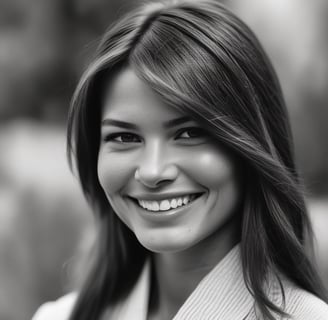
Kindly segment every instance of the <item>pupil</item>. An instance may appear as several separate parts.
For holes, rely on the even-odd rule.
[[[190,137],[197,137],[202,134],[201,133],[200,131],[202,130],[196,129],[191,129],[187,131],[189,132],[188,133]]]
[[[123,134],[122,137],[122,141],[125,142],[133,142],[134,140],[134,136],[131,134]]]

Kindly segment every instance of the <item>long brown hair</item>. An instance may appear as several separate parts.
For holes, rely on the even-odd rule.
[[[302,288],[325,300],[325,294],[316,271],[306,253],[306,235],[311,236],[311,228],[293,157],[291,132],[285,104],[278,80],[268,58],[252,31],[240,20],[223,6],[213,1],[166,1],[144,5],[128,14],[108,29],[101,42],[94,60],[81,78],[73,98],[68,125],[68,152],[71,165],[74,161],[85,194],[98,218],[100,227],[96,259],[80,293],[70,320],[98,319],[107,307],[123,299],[135,283],[149,252],[140,245],[133,234],[117,217],[107,200],[97,178],[97,161],[100,137],[100,119],[102,88],[121,67],[129,65],[143,81],[171,106],[189,115],[206,128],[219,143],[223,144],[240,158],[245,168],[246,189],[241,230],[241,247],[244,276],[247,285],[264,317],[273,320],[273,313],[284,314],[283,310],[270,301],[264,290],[264,283],[269,272],[278,275],[282,273]]]

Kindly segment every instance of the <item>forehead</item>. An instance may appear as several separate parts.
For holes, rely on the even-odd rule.
[[[136,121],[140,118],[146,118],[150,121],[158,120],[165,121],[184,115],[168,105],[148,86],[140,79],[138,78],[133,69],[127,67],[118,72],[105,86],[102,113],[102,118],[117,118],[119,119],[124,118],[125,120]]]

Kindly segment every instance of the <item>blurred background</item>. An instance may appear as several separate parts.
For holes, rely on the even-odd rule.
[[[94,236],[94,228],[92,215],[83,198],[77,182],[68,169],[65,152],[65,124],[70,98],[79,77],[90,59],[101,35],[112,21],[137,4],[138,0],[0,0],[0,320],[19,320],[30,319],[38,305],[45,301],[54,299],[72,290],[79,283],[78,276],[83,272],[84,258]],[[259,38],[272,60],[282,84],[290,114],[295,140],[295,149],[298,165],[305,180],[307,199],[317,239],[317,261],[325,283],[328,287],[328,105],[328,0],[231,0],[223,1],[252,28]]]

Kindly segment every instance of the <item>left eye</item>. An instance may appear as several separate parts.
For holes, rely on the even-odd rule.
[[[140,138],[136,135],[131,133],[116,133],[108,135],[105,139],[105,141],[110,141],[120,143],[131,143],[140,142]]]
[[[178,135],[176,139],[187,139],[204,137],[205,135],[205,133],[203,129],[196,127],[192,127],[190,128],[186,128],[181,130]]]

